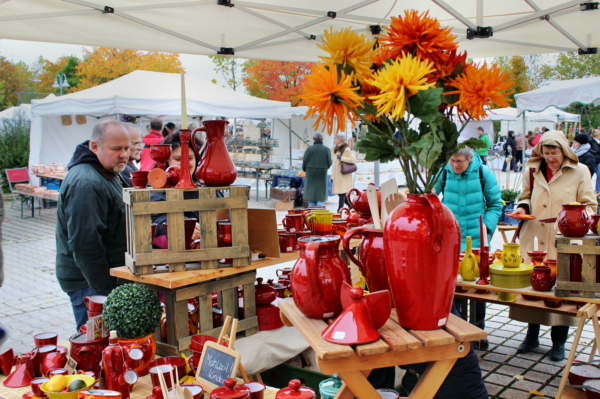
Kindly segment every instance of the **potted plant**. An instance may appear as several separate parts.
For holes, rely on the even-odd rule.
[[[124,348],[137,344],[142,346],[144,356],[139,366],[134,369],[140,377],[148,374],[148,363],[153,360],[156,354],[156,344],[153,334],[156,328],[159,327],[162,311],[158,298],[146,286],[135,284],[127,284],[116,287],[108,296],[103,306],[103,320],[108,331],[116,331],[120,345]]]
[[[409,191],[406,201],[389,215],[384,230],[386,265],[392,293],[401,325],[406,328],[425,330],[441,328],[446,323],[453,295],[461,239],[457,220],[432,191],[453,154],[462,147],[480,148],[485,144],[474,138],[458,143],[460,133],[471,119],[482,120],[490,107],[508,107],[508,90],[513,86],[510,77],[494,65],[467,63],[467,53],[458,54],[458,43],[450,28],[442,28],[437,20],[414,10],[408,10],[401,16],[392,18],[392,23],[378,39],[372,40],[350,29],[325,32],[321,48],[330,54],[322,57],[322,62],[315,65],[305,84],[303,99],[309,109],[307,116],[317,116],[315,128],[324,123],[330,135],[333,130],[344,131],[347,121],[361,121],[368,131],[355,146],[359,152],[366,154],[366,160],[386,162],[397,159],[403,169]],[[462,127],[457,128],[457,121],[462,122]]]
[[[508,224],[515,225],[519,223],[519,221],[506,216],[505,213],[511,213],[514,209],[514,204],[520,195],[521,191],[517,191],[510,189],[501,189],[501,197],[504,205],[502,211],[501,219]]]

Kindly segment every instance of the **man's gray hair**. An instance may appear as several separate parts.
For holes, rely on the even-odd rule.
[[[139,126],[135,124],[130,122],[125,122],[127,123],[123,123],[123,125],[127,130],[132,129],[136,129],[134,130],[140,131],[140,130]]]
[[[90,140],[95,142],[101,147],[103,143],[105,136],[105,131],[107,126],[115,126],[113,125],[124,127],[123,123],[116,120],[106,120],[97,124],[93,129],[92,135]]]
[[[323,141],[324,138],[322,134],[317,132],[313,136],[313,140],[315,141],[319,140],[317,141]]]
[[[473,158],[473,151],[472,149],[468,147],[464,147],[453,154],[454,155],[462,155],[466,157],[469,160]]]

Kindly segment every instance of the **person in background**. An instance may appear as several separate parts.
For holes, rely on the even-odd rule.
[[[163,128],[163,123],[161,119],[156,117],[151,120],[150,125],[150,132],[143,139],[144,147],[141,153],[141,158],[139,168],[140,171],[150,171],[154,166],[156,162],[150,157],[150,146],[154,144],[159,144],[163,139],[163,134],[160,132]]]
[[[510,165],[509,170],[511,169],[516,172],[516,160],[515,155],[517,151],[516,146],[515,135],[514,131],[508,131],[507,138],[505,144],[503,145],[503,149],[505,153],[505,160],[502,171],[506,172],[507,167],[509,159],[508,159],[512,154],[512,158],[510,160]]]
[[[549,129],[545,127],[542,127],[540,133],[538,133],[532,143],[533,146],[537,145],[538,143],[541,139],[544,133],[545,133],[550,130]],[[538,130],[538,128],[534,128],[537,130]]]
[[[328,188],[327,171],[332,164],[331,151],[323,145],[323,135],[320,133],[315,133],[313,137],[314,143],[304,153],[302,169],[306,173],[305,182],[303,190],[303,200],[307,201],[309,206],[320,205],[324,205],[328,197]]]
[[[345,141],[344,135],[339,134],[334,137],[335,147],[332,149],[333,153],[333,165],[332,178],[333,186],[332,190],[333,194],[337,194],[339,197],[338,213],[345,203],[347,192],[353,188],[353,177],[352,173],[342,174],[341,170],[343,162],[350,164],[356,164],[356,158],[353,151],[349,147],[349,146]]]
[[[128,132],[130,137],[130,153],[129,160],[125,168],[121,174],[123,178],[128,184],[131,188],[133,185],[131,181],[130,174],[132,172],[138,171],[138,169],[133,162],[134,161],[139,162],[141,152],[144,146],[138,126],[132,123],[125,123],[124,125]]]
[[[516,137],[515,138],[516,147],[515,160],[515,165],[517,166],[517,170],[520,171],[522,167],[523,159],[523,152],[524,148],[525,150],[529,148],[529,144],[526,138],[525,140],[524,137],[522,133],[518,133]]]
[[[533,141],[535,138],[535,136],[533,132],[532,131],[528,131],[527,135],[528,147],[525,149],[534,148]]]
[[[187,128],[190,133],[190,134],[196,129],[196,125],[194,123],[190,123]]]
[[[162,136],[165,138],[176,131],[176,125],[172,122],[167,122],[162,129]]]
[[[576,202],[586,205],[587,214],[596,214],[597,204],[587,167],[579,162],[562,131],[548,131],[533,150],[531,158],[526,163],[527,168],[524,174],[524,186],[513,213],[534,216],[539,220],[556,217],[562,209],[562,204]],[[527,353],[539,346],[540,323],[551,327],[552,348],[550,352],[550,359],[554,361],[564,360],[565,343],[567,339],[569,326],[577,326],[577,318],[534,309],[511,307],[509,315],[511,319],[529,324],[525,339],[517,348],[517,353]],[[557,251],[554,241],[559,227],[554,223],[536,223],[524,223],[520,236],[520,249],[526,263],[531,262],[526,252],[534,249],[534,241],[537,237],[538,250],[548,252],[547,259],[557,259]]]
[[[495,230],[502,212],[502,201],[500,189],[492,171],[481,162],[481,158],[469,148],[463,148],[455,153],[451,158],[442,175],[434,187],[437,194],[443,196],[442,203],[449,207],[458,220],[461,233],[461,250],[465,250],[467,236],[471,236],[473,248],[481,248],[480,220],[479,216],[483,215],[483,221],[488,233],[488,241]],[[481,329],[485,329],[485,320],[486,302],[476,301],[476,318],[475,325]],[[483,349],[487,348],[489,344],[487,338],[474,344],[476,348]]]
[[[595,191],[600,191],[600,134],[600,130],[595,128],[592,132],[592,138],[590,139],[590,143],[592,150],[596,152],[595,159],[596,165],[595,169],[596,173],[596,180]]]
[[[587,166],[590,172],[590,178],[594,175],[596,167],[596,153],[591,150],[591,146],[589,142],[589,136],[585,133],[580,133],[575,136],[572,144],[572,148],[578,158],[579,162]]]
[[[480,156],[481,160],[484,165],[487,165],[487,158],[489,150],[491,147],[491,141],[489,137],[484,131],[483,127],[477,127],[476,131],[479,137],[478,138],[483,141],[486,145],[486,148],[477,148],[476,153]]]
[[[124,266],[127,246],[125,207],[121,193],[126,184],[120,174],[124,169],[129,159],[130,139],[127,129],[119,122],[114,120],[105,120],[94,127],[91,139],[78,145],[67,167],[68,173],[61,186],[57,208],[56,243],[56,277],[63,291],[69,295],[76,323],[76,331],[88,321],[87,308],[84,303],[85,296],[98,295],[108,295],[117,284],[117,279],[110,275],[110,268]]]

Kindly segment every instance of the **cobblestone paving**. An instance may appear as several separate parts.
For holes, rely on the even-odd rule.
[[[2,247],[5,259],[5,284],[0,290],[0,323],[8,329],[9,337],[4,346],[13,348],[17,354],[33,349],[33,334],[51,330],[59,334],[59,342],[67,340],[75,331],[75,324],[68,296],[61,290],[55,276],[55,246],[54,231],[56,216],[55,209],[44,209],[41,216],[36,215],[34,219],[21,219],[16,205],[10,210],[11,202],[7,202],[6,219],[2,227]],[[531,353],[522,355],[516,353],[516,348],[525,337],[527,324],[508,319],[508,306],[488,304],[486,316],[486,330],[489,334],[490,348],[486,351],[478,351],[483,378],[491,398],[538,398],[528,392],[536,390],[550,397],[555,396],[565,362],[552,362],[547,354],[552,346],[549,327],[541,327],[540,346]],[[594,335],[591,324],[586,326],[578,350],[578,359],[586,361],[591,351]],[[276,278],[275,271],[288,264],[284,264],[260,269],[257,274],[265,278]],[[274,208],[274,201],[251,202],[250,207]],[[502,240],[497,233],[491,243],[492,250],[502,248]],[[330,197],[327,206],[333,211],[337,205],[337,197]],[[570,328],[569,342],[573,342],[574,328]],[[286,212],[278,212],[279,223]],[[518,375],[523,375],[523,380],[514,379]],[[567,351],[572,347],[567,342]]]

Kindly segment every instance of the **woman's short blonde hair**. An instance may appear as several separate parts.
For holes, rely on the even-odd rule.
[[[342,134],[336,134],[334,138],[339,140],[340,141],[345,144],[347,144],[346,141],[346,139],[344,135]]]
[[[599,137],[600,135],[600,130],[598,129],[594,129],[593,132],[593,137]]]

